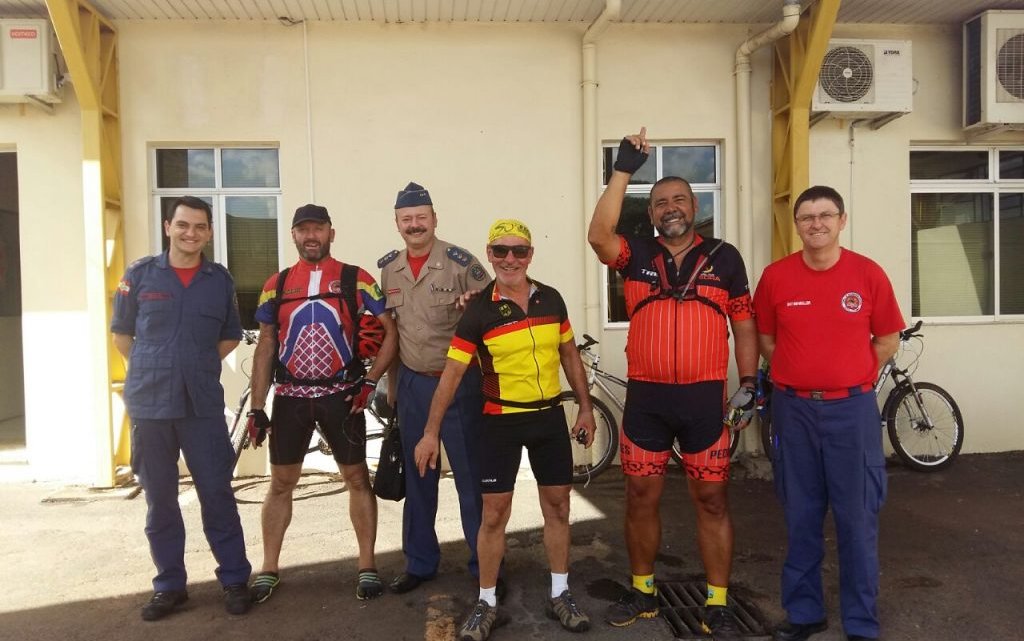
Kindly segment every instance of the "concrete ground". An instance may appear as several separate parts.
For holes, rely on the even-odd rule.
[[[4,592],[0,602],[0,639],[108,639],[327,640],[450,640],[477,592],[465,568],[466,555],[452,479],[443,479],[439,524],[444,561],[439,578],[408,594],[364,602],[355,600],[355,549],[343,486],[326,473],[304,476],[284,549],[282,583],[274,597],[243,618],[226,615],[213,573],[214,563],[203,538],[195,494],[184,485],[181,501],[189,533],[187,548],[191,599],[181,611],[158,623],[141,622],[138,609],[149,598],[152,569],[143,530],[145,502],[130,492],[99,492],[20,481],[17,465],[0,464],[3,524],[0,528]],[[961,457],[949,471],[923,475],[891,463],[889,499],[883,513],[881,537],[883,639],[940,641],[1024,638],[1020,591],[1024,583],[1024,452]],[[625,629],[614,629],[600,622],[601,613],[629,577],[622,535],[623,482],[616,467],[573,496],[571,585],[581,606],[595,619],[595,627],[582,638],[669,640],[674,636],[663,619],[643,621]],[[778,605],[778,575],[784,552],[784,528],[770,482],[753,478],[764,465],[756,460],[738,468],[730,492],[736,532],[732,593],[742,596],[771,623],[784,617]],[[541,610],[548,586],[535,484],[526,477],[519,482],[509,530],[507,578],[511,590],[505,606],[514,622],[492,634],[494,640],[581,638],[560,630]],[[662,551],[657,570],[659,579],[700,580],[701,570],[693,539],[693,515],[678,471],[664,498]],[[381,501],[377,566],[387,580],[401,571],[401,504]],[[235,482],[250,557],[257,568],[261,557],[259,515],[266,478],[249,478]],[[832,549],[824,568],[832,627],[815,641],[843,641],[838,617],[836,560]]]

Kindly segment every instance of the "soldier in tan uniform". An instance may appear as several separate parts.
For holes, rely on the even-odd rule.
[[[389,373],[389,398],[396,402],[407,470],[415,470],[414,449],[423,434],[431,400],[445,364],[447,350],[461,313],[459,299],[466,291],[479,290],[491,280],[489,274],[472,254],[435,237],[437,219],[428,190],[411,182],[396,196],[395,211],[396,227],[406,243],[406,249],[392,251],[378,261],[382,286],[399,331],[399,356]],[[455,479],[464,534],[470,549],[469,571],[478,577],[476,546],[482,507],[477,451],[483,403],[479,368],[470,368],[442,422],[441,437]],[[424,478],[414,472],[407,473],[403,523],[403,548],[406,558],[406,569],[389,586],[396,593],[405,593],[434,578],[440,562],[440,549],[435,529],[438,494],[439,470],[429,470]]]

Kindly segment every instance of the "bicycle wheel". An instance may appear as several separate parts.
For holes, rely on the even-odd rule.
[[[240,398],[239,406],[229,427],[229,437],[234,455],[234,461],[236,465],[240,456],[241,451],[249,446],[249,442],[248,431],[246,425],[246,414],[250,405],[250,391],[246,390]]]
[[[618,424],[613,413],[604,402],[591,396],[596,429],[593,442],[590,448],[585,447],[570,436],[573,459],[573,472],[572,479],[574,483],[585,483],[601,474],[612,462],[618,450],[619,444]],[[560,395],[568,426],[571,429],[575,423],[579,412],[579,407],[574,392],[564,390]]]
[[[896,453],[907,466],[918,471],[935,471],[950,465],[962,448],[964,437],[964,426],[960,409],[949,393],[933,383],[916,383],[917,399],[909,384],[895,388],[886,404],[888,409],[886,417],[887,429],[890,441]]]

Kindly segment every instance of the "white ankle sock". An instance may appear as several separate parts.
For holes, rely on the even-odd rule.
[[[561,574],[555,573],[551,573],[551,598],[556,598],[568,589],[568,573]]]
[[[497,605],[496,590],[496,586],[489,588],[480,587],[479,600],[485,601],[489,606],[494,607]]]

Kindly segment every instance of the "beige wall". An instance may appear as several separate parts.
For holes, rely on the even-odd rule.
[[[583,264],[594,259],[583,239],[588,212],[583,212],[580,25],[352,25],[310,22],[307,29],[311,131],[307,132],[307,94],[303,26],[284,27],[276,23],[128,23],[119,23],[127,258],[154,253],[158,236],[152,204],[150,149],[161,144],[268,143],[279,144],[283,198],[281,221],[282,266],[295,260],[288,236],[290,211],[311,200],[328,206],[337,222],[336,256],[375,271],[375,259],[401,244],[392,223],[394,193],[411,179],[429,187],[439,213],[440,235],[479,254],[491,219],[518,216],[533,228],[538,252],[530,273],[562,290],[578,332],[600,333],[584,325]],[[79,115],[71,91],[54,116],[19,106],[0,106],[0,147],[18,149],[21,192],[29,445],[41,468],[80,478],[91,472],[91,431],[75,424],[76,389],[67,385],[58,404],[47,378],[59,368],[62,379],[74,379],[87,356],[73,338],[85,309],[80,273],[83,262]],[[851,152],[849,128],[832,120],[816,125],[811,136],[811,181],[834,184],[850,200],[851,224],[843,242],[883,264],[906,311],[910,300],[910,242],[907,150],[913,142],[959,142],[959,35],[949,28],[856,28],[840,25],[835,36],[913,39],[916,90],[915,112],[876,131],[856,128]],[[724,238],[736,243],[737,209],[733,66],[735,49],[750,33],[746,27],[722,25],[612,25],[598,45],[598,133],[608,143],[644,125],[655,140],[720,140],[722,147]],[[1008,429],[1010,383],[1024,373],[1007,348],[1024,340],[1024,324],[980,323],[928,327],[928,350],[918,374],[946,386],[961,402],[968,424],[967,451],[1024,448],[1024,437]],[[754,53],[752,85],[754,149],[755,248],[747,263],[756,277],[770,256],[769,49]],[[604,358],[612,371],[623,372],[624,329],[603,330]],[[226,383],[231,404],[243,380],[238,371],[248,349],[228,360]],[[60,437],[71,457],[39,447]],[[53,296],[53,273],[63,274],[60,296]],[[1000,376],[983,375],[997,362]]]
[[[35,477],[87,482],[95,467],[94,427],[82,424],[95,400],[88,397],[87,386],[75,384],[92,375],[84,332],[86,318],[83,269],[85,253],[80,240],[84,236],[83,220],[80,115],[72,92],[68,91],[53,116],[28,105],[0,105],[0,147],[17,151],[18,160],[22,281],[22,318],[27,452]]]

